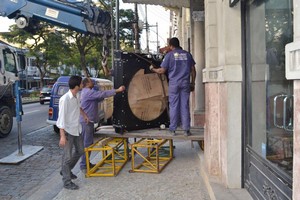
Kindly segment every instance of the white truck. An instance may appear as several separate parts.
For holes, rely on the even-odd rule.
[[[25,55],[20,51],[13,47],[6,44],[0,43],[0,138],[8,136],[11,131],[13,124],[13,119],[16,115],[15,103],[14,86],[15,80],[19,80],[19,76],[25,68]]]

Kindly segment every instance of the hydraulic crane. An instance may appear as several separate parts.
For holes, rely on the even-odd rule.
[[[7,17],[11,19],[15,19],[16,23],[19,28],[25,28],[29,27],[33,25],[39,21],[44,21],[55,25],[74,30],[80,32],[97,36],[105,36],[108,38],[112,36],[112,32],[110,27],[111,17],[109,12],[102,10],[95,6],[91,0],[79,1],[63,0],[57,1],[59,0],[2,0],[0,8],[0,16]]]
[[[102,64],[107,65],[107,58],[109,50],[107,46],[108,40],[113,34],[110,24],[111,22],[111,17],[110,13],[99,8],[90,0],[84,0],[80,1],[72,0],[1,0],[0,9],[0,16],[7,17],[11,19],[15,19],[16,25],[20,28],[29,30],[33,30],[38,27],[39,22],[42,21],[58,26],[69,29],[89,35],[103,38],[103,50],[102,54],[103,58]],[[11,48],[7,45],[0,45],[0,127],[0,138],[5,137],[10,133],[12,126],[12,117],[16,116],[18,122],[21,121],[22,109],[21,101],[16,101],[13,99],[20,100],[20,91],[18,85],[18,72],[23,69],[18,63],[18,54]]]

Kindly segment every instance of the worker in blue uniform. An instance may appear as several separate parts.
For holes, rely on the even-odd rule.
[[[168,91],[169,97],[169,107],[170,123],[169,130],[172,135],[176,134],[176,130],[181,122],[182,127],[185,136],[191,135],[190,130],[190,111],[189,100],[191,89],[195,84],[196,73],[195,66],[195,62],[191,54],[181,48],[178,38],[174,37],[169,40],[169,45],[170,51],[166,55],[159,69],[152,65],[150,66],[150,70],[159,74],[162,74],[167,72],[169,81],[169,87]]]

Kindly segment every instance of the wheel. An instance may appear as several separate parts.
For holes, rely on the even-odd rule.
[[[60,131],[60,129],[55,125],[53,125],[53,127],[54,131],[58,134]]]
[[[44,103],[44,101],[40,101],[40,104],[43,105]]]
[[[21,16],[17,18],[15,22],[16,22],[17,27],[22,29],[28,26],[28,22],[26,18],[23,16]]]
[[[9,107],[5,106],[2,106],[0,109],[0,138],[3,138],[8,136],[11,131],[13,124],[13,115]]]

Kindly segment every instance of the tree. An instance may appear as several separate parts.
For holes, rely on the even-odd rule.
[[[51,65],[54,66],[58,66],[58,62],[63,56],[63,54],[58,54],[57,52],[67,51],[68,49],[61,37],[53,32],[53,26],[47,24],[42,22],[40,22],[37,27],[31,27],[31,29],[24,30],[19,28],[15,25],[10,26],[9,30],[10,32],[2,34],[5,39],[9,42],[19,44],[23,48],[29,49],[27,56],[33,56],[36,58],[35,63],[39,71],[40,75],[40,85],[43,86],[43,81],[46,73],[50,73],[47,67]]]

